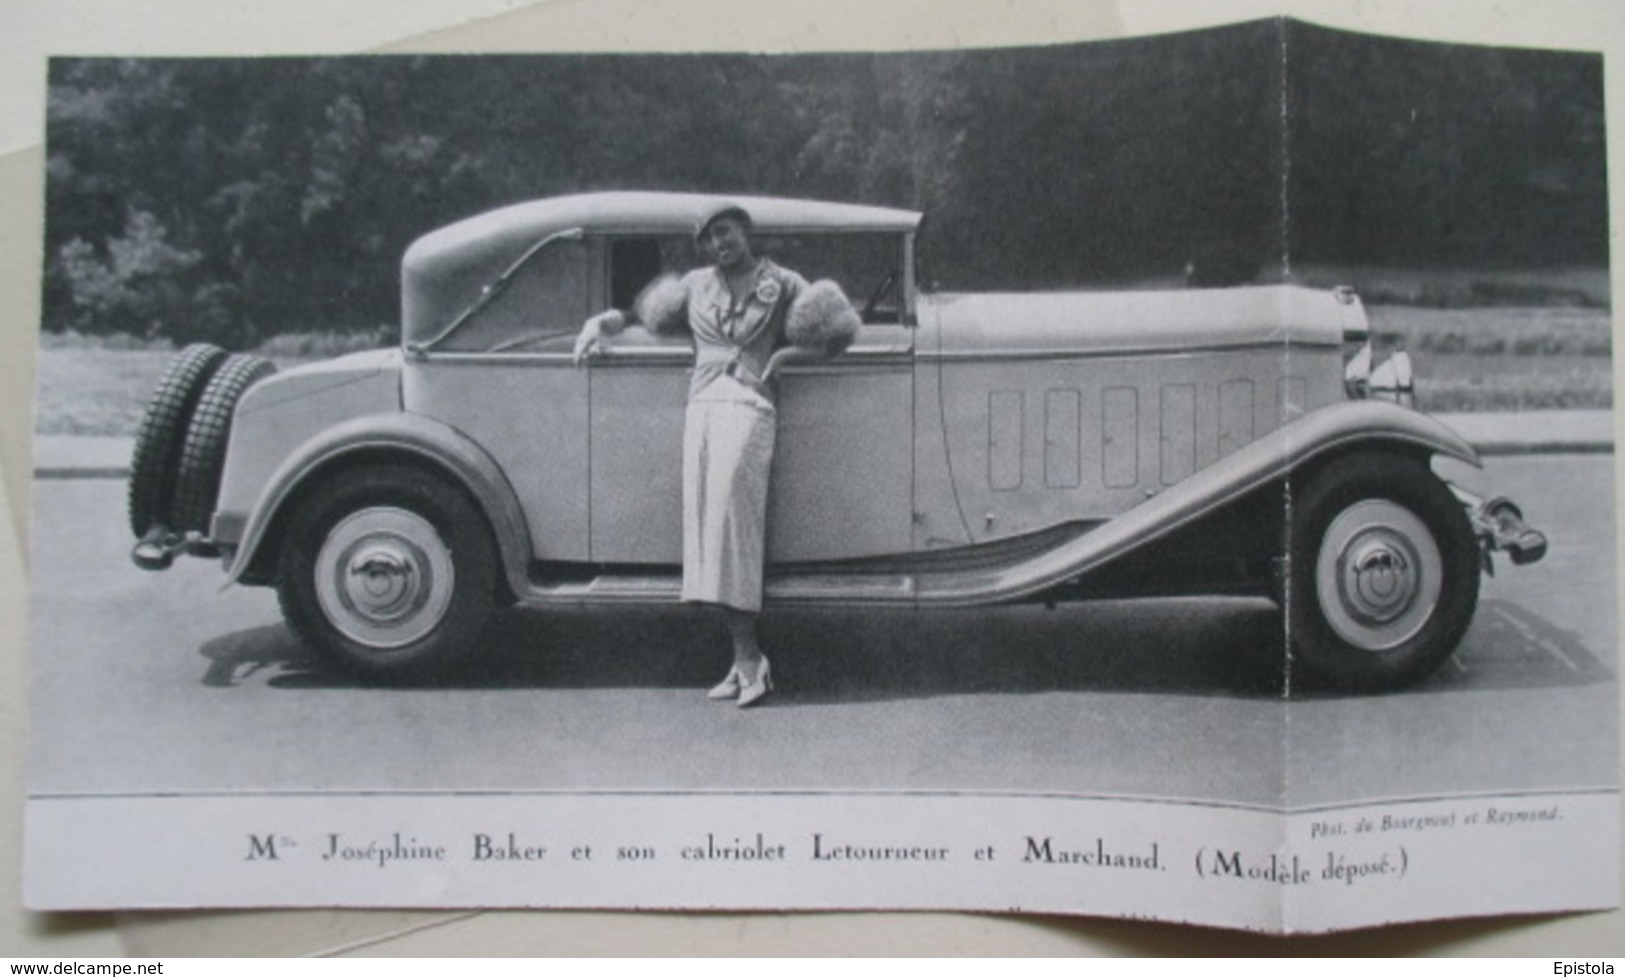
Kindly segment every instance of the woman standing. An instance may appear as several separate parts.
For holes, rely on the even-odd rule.
[[[696,355],[685,418],[683,484],[683,600],[722,606],[733,645],[733,665],[723,680],[707,693],[712,699],[734,699],[741,708],[757,702],[773,688],[771,666],[758,641],[757,622],[761,607],[769,479],[776,436],[774,368],[790,355],[785,343],[828,352],[844,346],[857,329],[858,317],[832,282],[810,285],[798,274],[755,254],[750,243],[751,217],[743,207],[729,203],[708,213],[697,225],[695,242],[709,253],[715,265],[652,283],[634,304],[634,314],[648,329],[666,333],[686,328],[692,336]],[[629,321],[623,312],[613,309],[588,319],[574,347],[577,363],[602,351],[605,336],[620,332]]]

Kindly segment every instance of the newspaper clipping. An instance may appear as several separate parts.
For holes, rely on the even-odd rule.
[[[50,65],[44,313],[40,326],[25,897],[32,909],[317,906],[981,910],[1152,919],[1277,933],[1320,932],[1431,918],[1605,908],[1619,903],[1618,714],[1610,308],[1601,57],[1589,54],[1420,43],[1277,19],[1152,38],[1008,49],[866,54],[425,56],[220,59],[57,58]]]

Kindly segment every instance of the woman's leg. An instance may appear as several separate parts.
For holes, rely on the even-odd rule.
[[[737,706],[749,706],[758,701],[773,688],[770,664],[760,648],[757,636],[757,612],[727,608],[728,624],[734,647],[734,664],[729,676],[738,682]]]
[[[738,609],[725,605],[719,605],[727,624],[733,648],[733,664],[724,679],[707,693],[710,699],[738,699],[748,691],[759,686],[749,697],[753,700],[764,694],[771,680],[766,671],[767,661],[760,648],[757,633],[757,613]]]
[[[753,680],[763,659],[757,633],[757,613],[725,606],[729,631],[733,643],[734,666],[746,681]]]

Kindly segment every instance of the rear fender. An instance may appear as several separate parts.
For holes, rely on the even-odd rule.
[[[1027,561],[1003,568],[936,574],[920,582],[919,603],[948,605],[1019,599],[1035,595],[1157,541],[1279,479],[1349,450],[1370,448],[1424,457],[1444,455],[1481,468],[1481,463],[1474,449],[1447,427],[1432,418],[1386,401],[1353,401],[1321,408],[1273,431],[1095,529]]]
[[[271,546],[272,528],[283,524],[291,503],[323,477],[343,477],[341,469],[347,465],[383,457],[403,458],[444,474],[468,491],[488,519],[511,592],[522,593],[526,585],[525,570],[532,552],[528,529],[515,493],[497,463],[474,442],[450,426],[418,415],[399,412],[358,418],[326,429],[291,453],[273,473],[254,504],[228,568],[227,586],[242,579],[264,550]]]

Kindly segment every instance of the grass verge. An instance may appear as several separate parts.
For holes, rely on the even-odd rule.
[[[1607,310],[1584,308],[1515,308],[1431,309],[1408,306],[1374,305],[1367,307],[1375,344],[1379,349],[1406,348],[1415,364],[1418,408],[1428,412],[1509,411],[1549,409],[1604,409],[1612,407],[1611,320]]]

